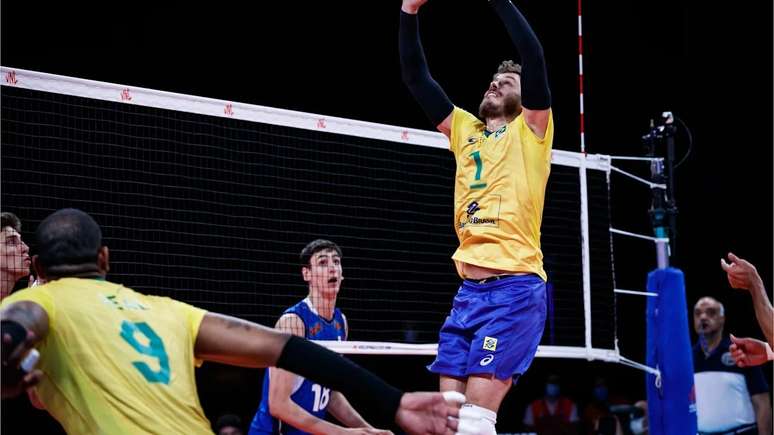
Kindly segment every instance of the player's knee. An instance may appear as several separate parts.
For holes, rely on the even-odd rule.
[[[459,415],[459,422],[457,432],[458,435],[496,435],[495,425],[496,421],[496,413],[490,410],[471,404],[466,404],[461,407]]]

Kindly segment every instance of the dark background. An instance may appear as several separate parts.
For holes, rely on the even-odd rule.
[[[738,335],[760,337],[748,295],[729,289],[717,262],[729,250],[755,263],[770,288],[772,267],[772,9],[769,2],[737,2],[731,7],[715,7],[700,2],[658,0],[628,4],[588,3],[583,6],[586,140],[588,153],[642,155],[640,136],[647,131],[648,120],[669,109],[691,128],[694,151],[676,174],[679,234],[673,263],[685,272],[689,306],[702,295],[713,295],[727,305],[727,329]],[[398,2],[374,1],[335,5],[319,2],[288,2],[255,6],[140,2],[93,5],[66,3],[44,5],[34,2],[3,2],[0,62],[6,66],[428,130],[431,126],[400,81],[397,47]],[[431,71],[455,103],[473,112],[499,60],[516,56],[504,30],[484,1],[444,2],[433,0],[423,8],[420,24]],[[542,41],[547,58],[557,130],[554,148],[578,151],[577,2],[528,2],[519,4]],[[644,396],[642,372],[609,364],[546,359],[538,360],[503,405],[501,430],[512,430],[527,400],[539,394],[543,377],[550,371],[562,372],[564,390],[583,403],[595,375],[604,372],[617,393],[633,401]],[[209,366],[200,371],[200,391],[204,408],[211,419],[226,410],[250,417],[257,404],[260,373]],[[648,190],[618,177],[613,182],[613,223],[619,227],[648,232]],[[619,288],[643,289],[646,272],[655,265],[650,245],[616,239],[616,279]],[[424,357],[355,358],[403,388],[434,388],[436,381],[423,372]],[[618,334],[622,353],[642,362],[644,301],[634,295],[618,298]],[[21,399],[4,406],[4,428],[21,421],[45,425],[43,414],[30,413]],[[687,138],[682,128],[677,138],[679,157],[686,151]],[[630,163],[625,167],[644,175],[647,168]]]

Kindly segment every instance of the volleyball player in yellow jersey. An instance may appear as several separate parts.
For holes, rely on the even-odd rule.
[[[45,408],[59,421],[68,433],[81,434],[188,434],[212,433],[197,396],[193,367],[205,360],[248,367],[277,366],[343,392],[352,401],[378,411],[382,425],[398,425],[411,433],[454,433],[458,405],[448,404],[440,393],[402,393],[351,362],[304,339],[234,318],[207,312],[187,304],[163,297],[147,296],[104,279],[109,268],[108,249],[101,245],[101,229],[91,217],[79,210],[63,209],[47,217],[36,230],[39,255],[33,258],[34,268],[47,284],[17,292],[3,300],[0,315],[2,322],[2,397],[10,397],[35,384]],[[35,345],[40,353],[39,370],[33,371],[21,364],[26,351]]]
[[[506,27],[521,57],[521,66],[508,61],[502,63],[486,91],[479,108],[480,119],[454,105],[429,73],[419,38],[417,11],[428,0],[403,0],[400,21],[399,44],[403,79],[434,125],[448,137],[457,163],[454,205],[454,223],[460,244],[453,258],[463,282],[454,300],[453,307],[440,332],[438,355],[430,370],[440,375],[440,390],[464,392],[468,400],[460,415],[472,416],[474,424],[460,432],[494,434],[498,408],[514,380],[526,371],[533,359],[543,332],[545,317],[545,281],[540,244],[540,228],[553,139],[553,126],[547,77],[541,44],[525,19],[509,0],[493,0],[489,2]]]

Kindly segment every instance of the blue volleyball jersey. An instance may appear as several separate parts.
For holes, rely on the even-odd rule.
[[[299,316],[305,325],[305,338],[311,340],[346,340],[346,323],[343,315],[339,309],[335,308],[333,318],[329,321],[319,315],[312,306],[310,300],[306,298],[288,309],[282,314],[294,314]],[[326,409],[330,399],[330,389],[298,376],[292,391],[291,400],[311,414],[321,419],[326,418]],[[262,434],[303,434],[307,433],[282,422],[271,415],[269,408],[269,401],[268,397],[270,380],[268,368],[264,377],[262,392],[262,399],[258,410],[251,424],[249,434],[253,435]]]

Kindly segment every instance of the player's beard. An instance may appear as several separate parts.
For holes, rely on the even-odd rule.
[[[504,96],[500,102],[489,100],[485,96],[479,107],[479,117],[484,120],[501,116],[509,119],[518,116],[522,109],[521,104],[521,97],[518,95]]]

